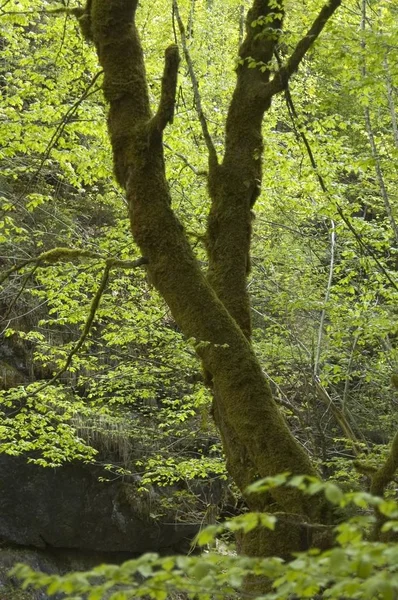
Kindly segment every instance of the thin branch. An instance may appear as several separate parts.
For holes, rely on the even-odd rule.
[[[125,261],[111,258],[106,260],[104,271],[97,291],[92,300],[89,312],[82,332],[78,340],[69,353],[63,366],[55,374],[51,379],[40,386],[33,391],[28,393],[24,398],[25,399],[36,395],[48,387],[52,385],[58,380],[61,375],[65,373],[70,366],[74,357],[83,346],[90,331],[100,303],[101,299],[106,288],[109,277],[110,270],[114,267],[126,267],[127,262],[129,266],[127,268],[132,268],[146,263],[145,259],[141,258],[135,261]]]
[[[78,7],[76,8],[60,7],[52,9],[33,9],[27,10],[3,11],[3,8],[12,0],[6,0],[0,8],[0,12],[1,10],[4,15],[40,15],[44,14],[53,15],[71,15],[75,16],[80,17],[84,11],[84,9]]]
[[[64,46],[66,35],[68,19],[68,15],[65,15],[63,27],[63,30],[60,45],[58,51],[54,60],[54,65],[57,65],[58,60],[61,54],[62,50]]]
[[[329,0],[323,7],[305,36],[299,42],[285,65],[280,67],[270,82],[265,85],[262,91],[262,96],[268,99],[281,91],[285,90],[292,75],[297,71],[302,60],[307,52],[322,32],[326,24],[340,5],[342,0]]]
[[[181,18],[177,0],[173,0],[173,14],[176,18],[180,34],[182,46],[189,73],[193,89],[195,106],[202,130],[203,135],[209,154],[209,161],[217,165],[218,161],[217,155],[213,141],[209,131],[207,121],[203,111],[198,81],[193,66],[193,62],[188,49],[185,28]]]
[[[334,203],[337,212],[347,227],[351,232],[355,238],[358,244],[365,252],[371,256],[377,266],[394,289],[398,292],[398,285],[392,278],[386,269],[382,264],[373,250],[362,238],[361,234],[358,232],[350,220],[345,214],[339,203],[333,199],[332,200],[324,179],[318,168],[316,160],[308,139],[304,131],[296,126],[296,122],[298,118],[298,114],[295,108],[288,82],[285,91],[285,99],[288,110],[296,135],[297,139],[301,139],[306,149],[310,162],[322,191]],[[277,60],[280,64],[280,57],[276,51],[275,55]]]
[[[6,5],[10,3],[11,0],[5,0],[5,1],[0,7],[0,11],[2,12],[6,12],[2,9],[4,9]]]
[[[25,399],[36,395],[48,387],[54,384],[58,380],[61,375],[65,373],[71,364],[74,357],[83,345],[89,333],[97,311],[101,299],[107,284],[110,270],[112,265],[107,263],[104,270],[99,287],[92,301],[87,319],[80,337],[79,339],[68,355],[64,365],[55,374],[52,378],[37,388],[33,391],[28,393]]]
[[[386,72],[386,81],[388,101],[390,111],[393,133],[394,142],[396,147],[398,148],[398,129],[397,118],[395,110],[393,94],[393,87],[392,83],[391,76],[386,55],[383,60],[383,65]]]
[[[158,109],[156,114],[152,120],[152,124],[156,129],[157,131],[162,132],[169,123],[172,124],[173,120],[176,97],[178,70],[180,59],[179,53],[177,45],[173,44],[166,49],[165,54],[165,62],[161,88],[161,95]]]
[[[60,248],[56,248],[41,254],[37,257],[33,257],[17,263],[7,271],[5,273],[0,279],[0,285],[14,273],[18,272],[26,266],[30,264],[35,264],[36,266],[48,264],[53,264],[61,260],[67,260],[72,261],[79,258],[101,258],[98,254],[88,251],[78,249]]]
[[[356,455],[358,455],[361,450],[358,439],[349,422],[346,415],[339,408],[321,382],[320,378],[313,373],[311,379],[313,383],[317,397],[326,405],[328,410],[330,409],[343,433],[350,441]],[[304,352],[308,358],[311,356],[310,350],[304,345],[297,335],[294,335],[287,327],[283,327],[290,336],[291,336],[294,341]],[[262,313],[256,309],[252,308],[252,310],[265,319],[280,325],[279,323],[267,315]]]
[[[372,156],[375,163],[375,167],[380,193],[382,197],[385,209],[392,231],[394,237],[395,245],[398,246],[398,227],[395,219],[393,213],[387,189],[385,183],[378,150],[376,144],[374,133],[372,126],[369,105],[364,106],[364,114],[366,131],[368,136]],[[366,28],[366,1],[362,0],[362,5],[361,26],[362,38],[360,44],[363,52],[362,61],[362,76],[365,80],[367,76],[367,69],[365,56],[366,44],[364,36]]]
[[[167,143],[163,142],[163,146],[169,150],[176,156],[182,160],[183,162],[195,175],[200,176],[207,176],[208,172],[204,170],[199,170],[190,163],[186,157],[182,154],[172,149]]]
[[[28,189],[31,183],[40,173],[46,161],[49,157],[53,148],[60,138],[67,124],[71,122],[71,119],[76,112],[82,102],[90,96],[100,90],[100,88],[91,89],[97,80],[103,73],[102,69],[93,77],[91,81],[85,89],[83,93],[67,111],[59,124],[56,128],[48,143],[43,155],[38,166],[30,176],[26,184],[19,195],[11,204],[14,206],[20,201]],[[8,207],[7,210],[3,210],[0,214],[1,219],[9,209]]]
[[[37,263],[26,276],[18,292],[12,300],[8,306],[6,311],[2,318],[0,318],[0,323],[2,323],[7,320],[13,308],[22,294],[29,280],[32,278],[38,267]]]
[[[354,358],[356,348],[360,335],[359,330],[354,337],[352,346],[348,363],[346,373],[346,377],[345,381],[343,394],[342,399],[342,410],[345,414],[348,395],[350,380],[350,374]]]
[[[359,444],[359,441],[356,435],[343,412],[340,409],[335,403],[327,391],[323,386],[318,376],[314,376],[314,383],[318,398],[321,399],[332,413],[344,434],[351,443],[352,448],[356,456],[358,456],[362,450]]]
[[[242,2],[239,7],[239,36],[238,47],[240,48],[243,42],[244,37],[245,19],[245,7],[243,2]]]
[[[58,247],[42,253],[38,256],[27,259],[18,263],[9,269],[0,279],[0,285],[14,273],[18,272],[26,266],[33,263],[36,267],[54,264],[61,261],[72,261],[85,258],[104,260],[103,256],[97,253],[80,249]],[[147,264],[147,261],[143,256],[138,259],[133,261],[129,260],[122,260],[113,258],[105,259],[112,262],[112,266],[122,268],[128,269]]]
[[[331,289],[334,270],[334,263],[336,240],[336,232],[335,223],[331,220],[330,252],[329,274],[327,285],[325,293],[324,302],[324,306],[322,310],[321,315],[319,326],[317,348],[314,363],[314,376],[317,377],[318,376],[320,356],[323,336],[324,329],[324,325],[326,314],[326,308],[328,304],[330,296]]]

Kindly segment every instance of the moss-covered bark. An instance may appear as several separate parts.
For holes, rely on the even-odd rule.
[[[251,334],[250,307],[247,289],[247,275],[250,269],[250,250],[252,219],[251,211],[259,194],[261,185],[263,141],[261,130],[264,114],[269,107],[271,99],[262,94],[263,87],[269,81],[270,75],[269,65],[281,31],[283,11],[267,0],[255,0],[246,20],[246,35],[239,53],[240,63],[237,69],[237,82],[231,102],[226,123],[225,152],[222,164],[215,167],[210,163],[209,178],[209,192],[212,201],[208,224],[209,281],[219,297],[247,336]],[[257,64],[257,68],[248,68],[248,62]]]
[[[248,18],[247,35],[240,52],[243,63],[238,70],[238,81],[227,120],[225,156],[222,165],[210,160],[209,187],[212,203],[209,225],[208,246],[210,266],[208,278],[202,273],[179,223],[171,208],[170,194],[165,175],[162,141],[162,129],[171,121],[178,63],[178,52],[174,45],[167,50],[160,105],[156,115],[151,115],[142,51],[134,20],[138,0],[92,0],[88,6],[90,13],[86,19],[91,25],[90,36],[94,42],[105,74],[104,93],[110,105],[109,131],[113,149],[116,178],[126,190],[133,236],[148,263],[148,270],[151,280],[165,300],[179,326],[186,336],[197,340],[197,351],[207,372],[211,375],[215,401],[215,418],[221,432],[229,470],[242,491],[254,479],[282,472],[315,474],[308,456],[291,434],[272,397],[271,391],[248,340],[250,333],[250,313],[246,287],[250,242],[251,209],[256,199],[261,181],[261,121],[270,101],[263,92],[269,77],[268,70],[247,69],[246,60],[250,58],[265,65],[270,60],[281,23],[281,15],[271,18],[271,1],[256,0]],[[281,512],[305,515],[309,518],[320,518],[321,505],[317,500],[310,502],[295,490],[272,491],[272,502]],[[267,36],[263,36],[263,26],[250,27],[253,20],[265,16],[270,17]],[[292,540],[286,540],[281,555],[296,549],[300,535],[292,535]],[[269,498],[249,498],[253,508],[263,508]],[[269,545],[263,546],[258,535],[256,553],[269,553]]]
[[[372,476],[371,481],[370,491],[373,495],[383,497],[386,488],[393,480],[398,468],[398,433],[396,433],[393,439],[389,453],[385,461],[380,468],[375,471]],[[382,525],[389,519],[380,512],[376,510],[376,521],[373,533],[374,539],[381,539],[384,541],[392,540],[396,541],[398,537],[396,532],[389,531],[385,533],[382,532]]]

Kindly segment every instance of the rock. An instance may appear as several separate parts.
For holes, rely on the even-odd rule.
[[[199,524],[177,523],[169,514],[164,520],[150,517],[157,494],[144,497],[138,493],[137,484],[132,481],[101,482],[98,478],[110,475],[99,467],[81,464],[69,464],[55,469],[42,467],[27,463],[23,456],[16,457],[0,454],[0,546],[13,545],[46,549],[78,549],[84,551],[126,553],[137,555],[148,551],[165,552],[180,552],[186,550],[190,541],[199,529]]]

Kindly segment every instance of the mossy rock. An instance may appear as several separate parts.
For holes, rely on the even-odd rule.
[[[25,375],[15,367],[3,360],[0,363],[0,389],[9,389],[23,384],[27,382],[27,379]]]

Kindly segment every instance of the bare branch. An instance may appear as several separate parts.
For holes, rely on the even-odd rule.
[[[329,302],[334,272],[334,265],[336,241],[336,228],[333,219],[330,220],[331,225],[330,244],[330,255],[329,274],[324,299],[324,305],[321,314],[318,333],[318,339],[316,353],[314,363],[314,375],[316,379],[319,374],[319,366],[323,335],[324,331],[324,324],[326,316],[327,306]]]
[[[383,199],[385,209],[395,241],[395,246],[398,246],[398,226],[395,218],[386,184],[384,175],[381,163],[379,151],[376,142],[371,120],[369,105],[365,105],[364,110],[365,126],[367,133],[371,150],[372,157],[375,164],[375,169],[379,186],[380,193]],[[366,29],[366,2],[362,1],[361,31],[363,35]],[[364,81],[368,74],[365,56],[363,52],[362,61],[362,74]],[[364,35],[360,44],[363,51],[366,51],[366,43]]]
[[[180,33],[182,47],[187,65],[193,89],[195,106],[202,130],[203,135],[209,154],[209,161],[214,164],[218,163],[217,153],[209,131],[207,121],[203,111],[199,89],[199,86],[193,66],[193,62],[188,49],[185,28],[180,14],[177,0],[173,0],[173,14],[175,15]]]
[[[24,280],[17,293],[9,304],[4,315],[0,319],[0,324],[7,320],[8,316],[10,315],[13,308],[22,294],[28,282],[33,276],[38,267],[37,263],[25,277]]]
[[[163,146],[170,151],[176,156],[182,160],[182,161],[195,175],[200,176],[207,176],[208,172],[204,170],[199,170],[189,162],[187,158],[182,154],[174,150],[167,143],[163,143]]]
[[[319,169],[313,152],[306,135],[303,130],[298,128],[296,123],[298,116],[291,94],[289,87],[289,83],[286,83],[285,96],[286,102],[294,128],[298,140],[302,140],[306,149],[309,159],[321,189],[325,195],[331,199],[331,195],[326,185],[324,178]],[[377,266],[394,289],[398,292],[398,285],[380,261],[371,246],[365,242],[361,234],[354,226],[351,219],[346,216],[340,204],[333,199],[337,212],[356,240],[359,246],[367,253],[371,256]],[[277,52],[276,57],[280,64],[280,59]]]
[[[344,414],[336,404],[321,383],[319,377],[313,375],[313,379],[317,395],[331,411],[344,434],[351,443],[352,448],[356,456],[362,451],[357,437],[346,417]]]

